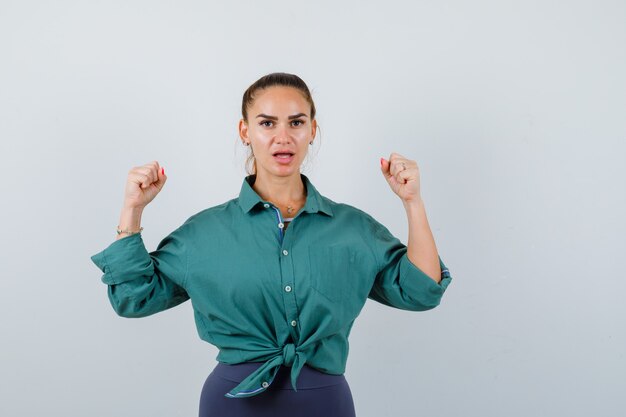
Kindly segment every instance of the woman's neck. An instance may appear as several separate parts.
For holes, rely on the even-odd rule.
[[[257,174],[255,181],[252,187],[265,201],[275,201],[276,203],[287,202],[294,202],[302,200],[305,196],[305,189],[304,184],[299,173],[298,173],[288,177],[281,177],[275,176],[269,177]]]

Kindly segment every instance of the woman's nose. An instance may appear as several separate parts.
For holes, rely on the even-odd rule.
[[[277,129],[275,139],[281,141],[287,141],[291,140],[290,132],[286,126],[282,126]]]

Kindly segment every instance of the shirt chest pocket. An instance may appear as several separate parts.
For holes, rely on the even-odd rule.
[[[355,270],[355,253],[350,247],[335,245],[330,245],[326,246],[309,246],[309,257],[311,288],[316,292],[333,302],[343,302],[352,290]]]

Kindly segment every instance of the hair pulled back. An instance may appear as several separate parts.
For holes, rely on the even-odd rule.
[[[243,119],[248,123],[248,110],[253,104],[257,93],[265,89],[276,86],[293,87],[300,91],[310,106],[310,120],[314,120],[316,113],[316,108],[312,96],[308,87],[304,81],[298,75],[282,72],[277,72],[264,75],[247,88],[243,95],[241,111]],[[251,151],[246,160],[246,169],[249,174],[256,174],[256,161],[253,153]],[[251,163],[253,169],[247,169]]]

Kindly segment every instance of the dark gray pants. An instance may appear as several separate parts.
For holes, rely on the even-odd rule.
[[[344,375],[330,375],[317,370],[305,364],[299,375],[297,385],[298,392],[294,391],[290,381],[290,368],[282,365],[273,382],[266,391],[254,396],[242,398],[228,398],[223,396],[237,385],[248,375],[261,366],[263,362],[249,362],[232,365],[218,363],[204,383],[200,400],[199,417],[320,417],[355,417],[355,410],[352,395],[347,381]]]

